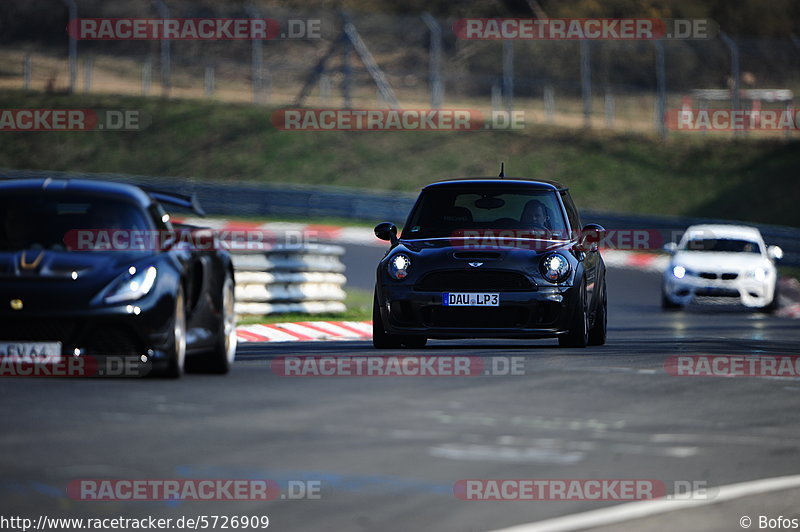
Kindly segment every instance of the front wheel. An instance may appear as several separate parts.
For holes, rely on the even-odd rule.
[[[607,332],[607,298],[605,282],[604,282],[600,300],[595,315],[594,324],[589,332],[588,345],[593,346],[598,346],[606,344]]]
[[[381,316],[380,309],[378,305],[377,295],[375,293],[373,307],[373,346],[377,349],[385,349],[400,348],[401,344],[401,339],[399,336],[390,334],[385,331],[383,322]]]
[[[587,299],[585,281],[582,281],[580,289],[578,293],[578,300],[575,305],[575,313],[568,333],[562,335],[558,337],[559,347],[584,348],[587,346],[589,339],[589,318],[587,304]]]
[[[229,372],[234,361],[237,345],[235,303],[234,282],[232,277],[228,273],[222,286],[220,314],[218,328],[214,346],[212,350],[202,355],[200,362],[200,371],[217,374],[225,374]]]
[[[175,299],[175,307],[173,320],[172,335],[169,348],[167,366],[163,373],[163,377],[177,378],[184,374],[186,353],[186,316],[183,287],[179,286]]]

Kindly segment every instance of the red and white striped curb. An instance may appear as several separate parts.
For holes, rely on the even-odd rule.
[[[238,342],[280,342],[313,341],[358,340],[367,340],[372,338],[372,321],[305,321],[304,322],[288,323],[262,324],[245,325],[237,327]]]
[[[669,256],[660,254],[628,251],[624,250],[606,250],[600,249],[603,260],[607,267],[634,269],[642,271],[657,272],[662,272],[668,267],[670,260]]]
[[[791,318],[796,319],[800,319],[800,304],[794,304],[779,309],[776,313],[777,316]]]

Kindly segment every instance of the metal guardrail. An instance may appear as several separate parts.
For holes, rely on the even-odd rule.
[[[345,250],[340,246],[313,244],[304,244],[296,246],[278,246],[264,251],[234,251],[232,255],[236,285],[236,312],[240,315],[262,315],[295,312],[313,314],[327,312],[343,312],[347,309],[344,304],[345,293],[342,287],[347,282],[343,272],[345,267],[340,259]]]
[[[235,184],[187,179],[183,177],[155,177],[118,174],[0,169],[0,178],[21,178],[36,177],[101,179],[155,187],[170,192],[196,195],[207,214],[305,218],[334,217],[372,221],[378,219],[404,220],[417,194],[373,192],[326,186],[310,186],[262,183],[256,184]]]
[[[371,192],[333,187],[266,184],[233,184],[177,178],[136,176],[131,175],[0,169],[0,178],[36,177],[104,179],[156,187],[166,191],[196,195],[208,214],[248,216],[290,217],[307,219],[329,217],[376,222],[388,220],[400,224],[404,222],[417,194],[393,192]],[[785,254],[782,265],[800,267],[800,229],[789,227],[715,219],[606,213],[593,211],[581,211],[583,223],[595,222],[609,229],[650,229],[659,231],[664,242],[676,240],[689,225],[701,223],[730,223],[751,225],[759,228],[767,244],[781,246]]]

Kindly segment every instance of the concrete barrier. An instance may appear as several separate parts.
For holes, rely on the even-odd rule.
[[[340,259],[345,252],[342,246],[315,244],[304,244],[291,246],[281,245],[266,250],[252,251],[236,251],[232,253],[236,286],[236,312],[240,315],[262,315],[294,312],[313,314],[346,311],[344,287],[346,280],[344,273],[345,266]]]

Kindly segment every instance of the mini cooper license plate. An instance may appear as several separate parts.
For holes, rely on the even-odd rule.
[[[479,307],[492,306],[499,306],[500,297],[498,293],[442,293],[442,304],[445,306],[475,306]]]
[[[46,363],[57,362],[61,359],[62,342],[46,342],[2,341],[0,344],[0,357],[9,357],[16,361],[35,363]]]

